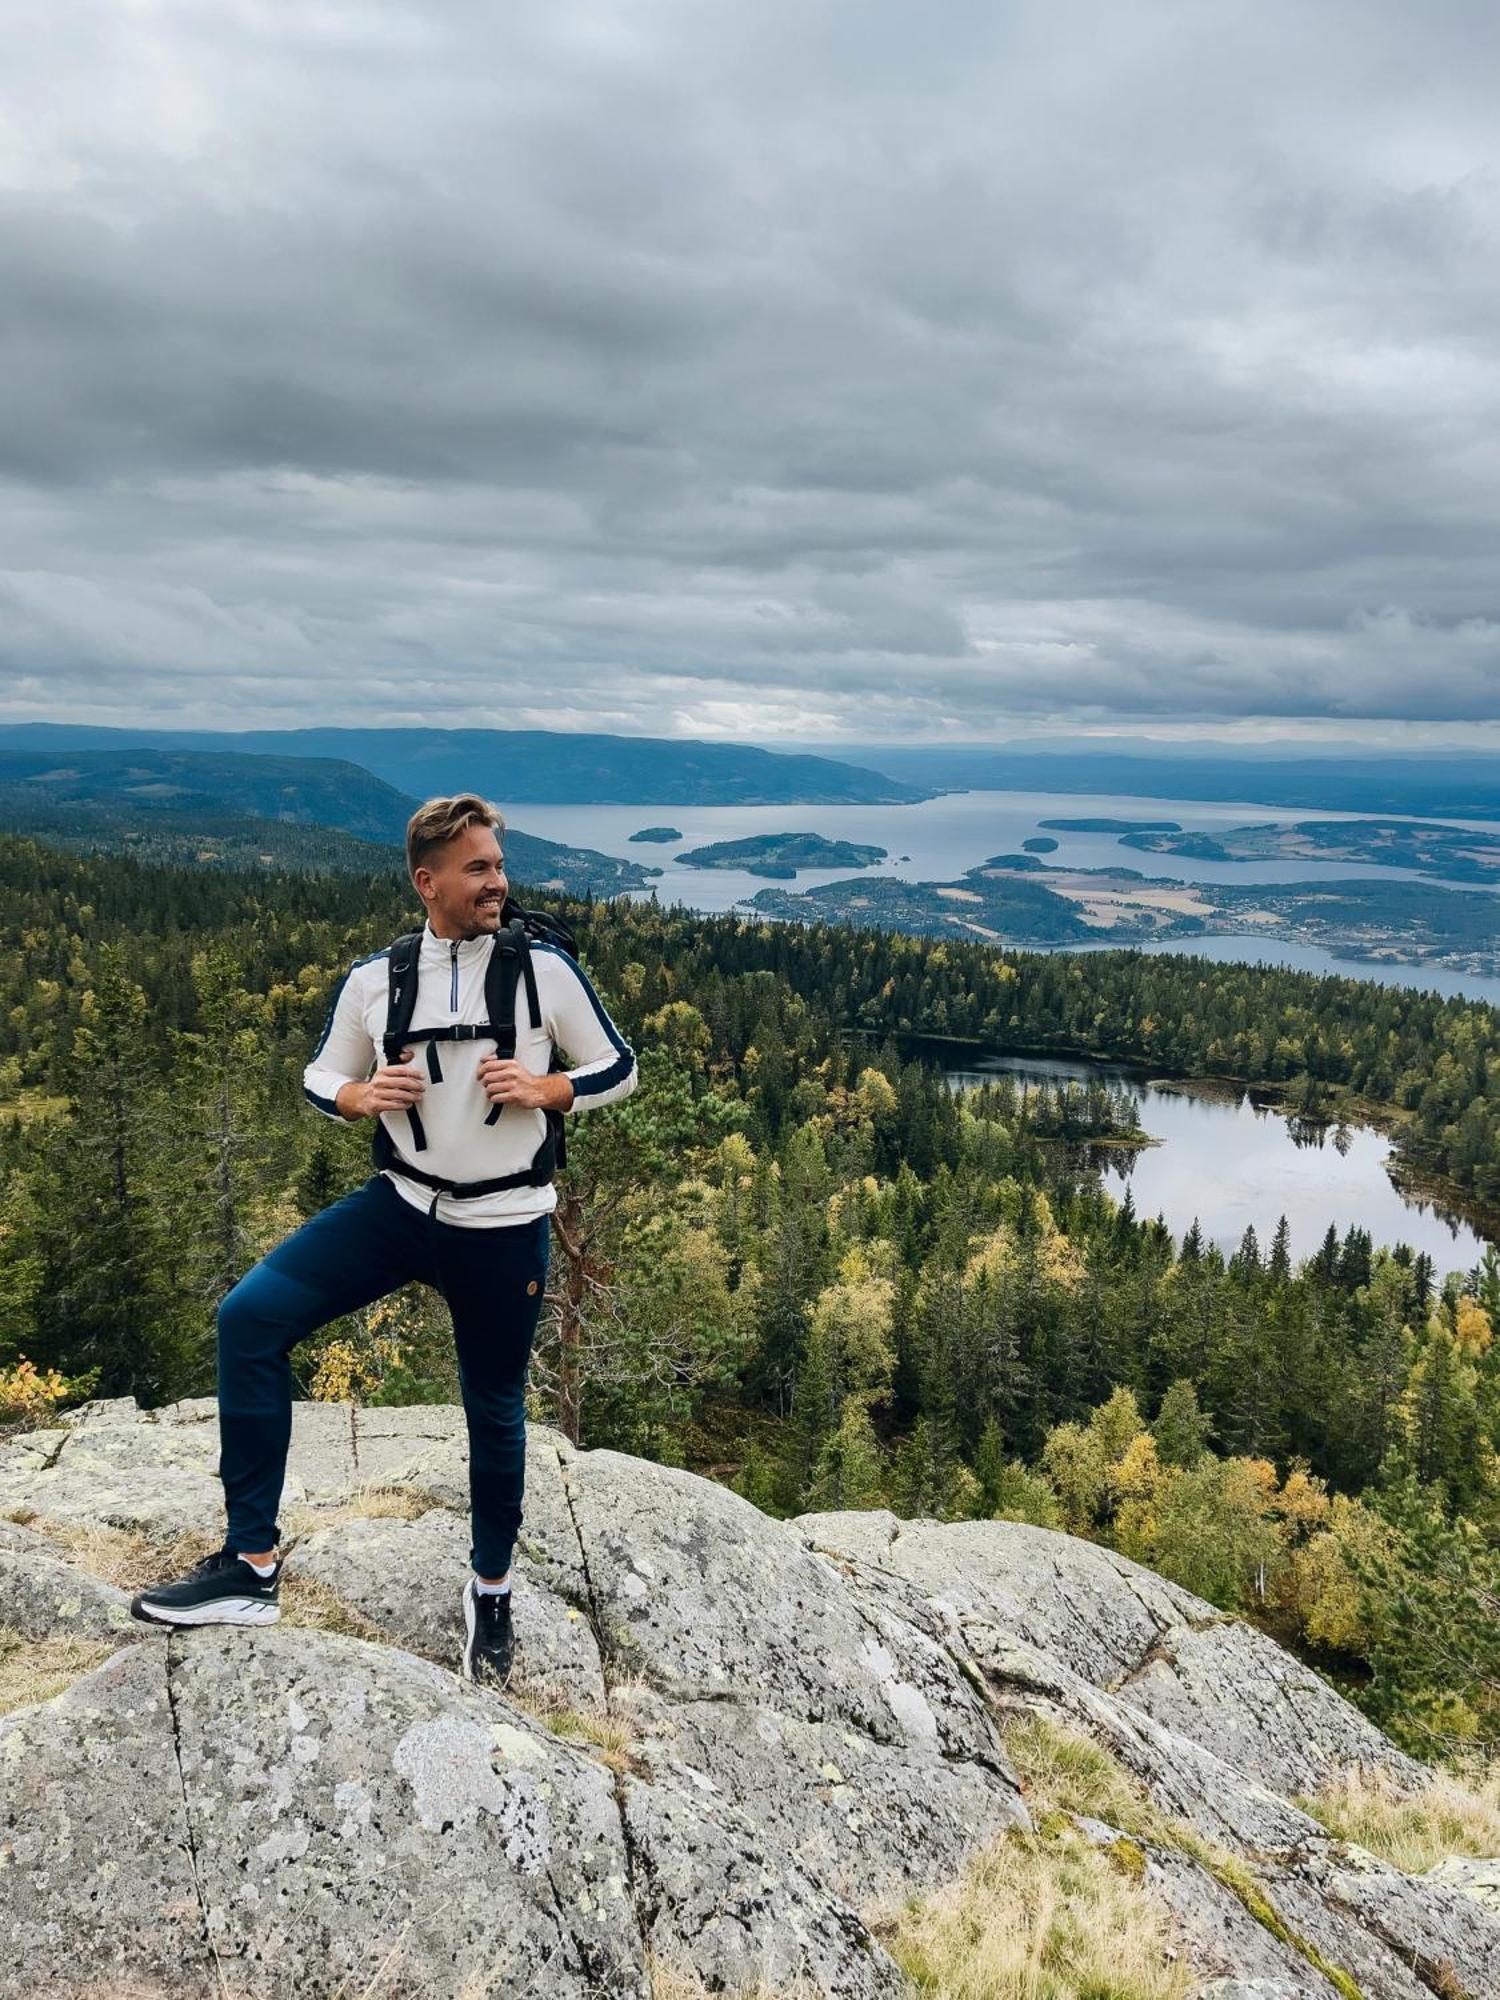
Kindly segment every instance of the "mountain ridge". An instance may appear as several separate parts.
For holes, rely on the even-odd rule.
[[[931,796],[930,789],[835,759],[771,751],[734,743],[529,730],[311,727],[297,730],[181,731],[34,722],[0,725],[0,752],[144,749],[338,758],[360,765],[375,777],[420,797],[468,789],[481,791],[505,807],[514,804],[746,804],[909,803]]]

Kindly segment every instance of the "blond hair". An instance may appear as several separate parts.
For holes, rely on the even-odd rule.
[[[471,824],[489,825],[503,834],[506,824],[498,808],[473,792],[446,797],[437,797],[426,800],[411,817],[407,825],[405,840],[408,873],[413,877],[432,849],[458,836]]]

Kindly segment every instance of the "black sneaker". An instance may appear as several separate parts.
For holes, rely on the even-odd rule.
[[[219,1623],[258,1625],[279,1621],[278,1587],[283,1562],[279,1560],[269,1577],[261,1577],[252,1566],[226,1546],[206,1557],[182,1578],[151,1587],[132,1598],[131,1615],[142,1622],[173,1625]]]
[[[511,1614],[511,1592],[480,1593],[475,1590],[475,1578],[471,1574],[465,1585],[463,1595],[465,1634],[461,1665],[461,1677],[502,1690],[508,1685],[514,1660],[514,1639]]]

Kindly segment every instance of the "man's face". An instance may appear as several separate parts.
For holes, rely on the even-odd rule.
[[[443,935],[469,938],[493,933],[499,928],[500,910],[509,889],[495,828],[472,823],[454,838],[431,852],[413,878],[427,905],[429,919]]]

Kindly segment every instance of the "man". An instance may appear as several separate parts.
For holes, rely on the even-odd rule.
[[[373,1069],[387,1024],[390,946],[355,963],[341,980],[303,1082],[310,1103],[330,1118],[379,1118],[384,1168],[281,1242],[229,1291],[218,1312],[219,1471],[226,1493],[227,1529],[224,1545],[183,1577],[140,1593],[130,1607],[137,1618],[165,1624],[268,1623],[278,1619],[277,1518],[291,1431],[290,1349],[317,1328],[419,1278],[440,1289],[451,1311],[469,1441],[473,1573],[463,1585],[463,1675],[503,1687],[513,1663],[509,1570],[524,1494],[524,1384],[545,1283],[552,1209],[548,1116],[625,1098],[638,1083],[634,1057],[578,965],[558,947],[534,941],[529,950],[541,1023],[534,1023],[526,988],[517,989],[515,1057],[499,1056],[493,1038],[451,1038],[453,1029],[487,1023],[486,974],[508,889],[499,839],[504,819],[485,799],[464,794],[428,800],[411,818],[406,835],[407,871],[428,912],[419,947],[411,1045]],[[424,1030],[444,1030],[441,1060],[414,1061]],[[548,1070],[558,1045],[576,1067]]]

